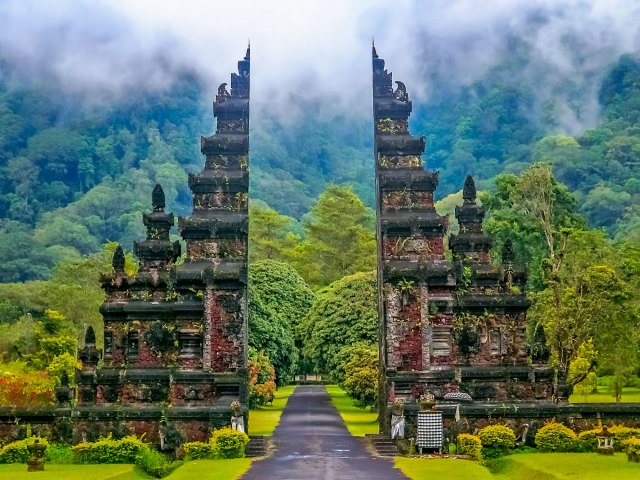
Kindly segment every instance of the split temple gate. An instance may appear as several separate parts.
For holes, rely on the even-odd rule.
[[[187,441],[207,439],[211,429],[229,424],[237,400],[248,426],[247,409],[247,277],[250,49],[231,77],[230,91],[225,82],[219,86],[213,107],[218,126],[213,136],[200,138],[205,164],[202,173],[189,175],[189,186],[193,193],[193,213],[178,220],[179,231],[187,246],[182,264],[180,241],[172,242],[168,234],[175,222],[174,215],[165,211],[164,193],[158,184],[152,192],[151,211],[143,215],[147,238],[133,246],[140,265],[136,275],[127,275],[124,251],[118,246],[113,257],[113,273],[100,278],[107,298],[101,308],[104,319],[104,351],[96,349],[96,334],[90,327],[78,355],[83,367],[77,374],[77,393],[65,383],[55,391],[59,406],[46,408],[0,407],[0,436],[17,435],[17,430],[29,423],[36,434],[67,441],[94,440],[111,432],[142,435],[161,445],[177,432]],[[543,356],[529,354],[546,350],[526,345],[525,330],[527,308],[525,271],[517,265],[510,242],[504,244],[500,259],[490,259],[493,239],[481,231],[485,210],[477,201],[474,180],[468,176],[463,185],[463,204],[454,211],[460,232],[450,235],[448,219],[435,212],[434,196],[439,174],[423,169],[424,138],[410,135],[408,120],[413,107],[403,82],[395,82],[373,47],[373,96],[378,258],[378,286],[380,365],[380,428],[389,434],[392,398],[404,400],[409,432],[415,431],[418,398],[423,394],[432,394],[444,414],[445,433],[452,438],[498,419],[516,428],[525,424],[535,427],[554,417],[580,429],[590,428],[598,420],[638,424],[639,404],[567,404],[564,385],[554,391],[554,375]]]

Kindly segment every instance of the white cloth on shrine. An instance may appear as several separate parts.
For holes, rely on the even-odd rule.
[[[405,417],[403,416],[392,415],[391,420],[391,439],[395,439],[397,437],[404,437],[405,421]]]
[[[243,416],[232,416],[231,419],[231,426],[233,430],[237,430],[244,433],[245,431],[244,424],[244,420]]]

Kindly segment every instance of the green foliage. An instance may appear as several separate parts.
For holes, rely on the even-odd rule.
[[[574,385],[573,393],[580,395],[586,395],[593,392],[597,389],[597,377],[595,372],[591,370],[594,362],[597,356],[592,340],[590,339],[578,348],[577,357],[571,364],[569,371],[568,382],[572,383],[577,381],[581,378],[584,378]]]
[[[210,442],[188,442],[183,444],[183,447],[185,455],[185,460],[190,460],[211,459],[215,458],[215,450],[213,446]]]
[[[39,443],[48,447],[49,443],[45,438],[30,436],[30,437],[7,444],[0,451],[0,464],[17,463],[26,463],[29,456],[28,445],[34,444],[37,439]]]
[[[640,463],[640,438],[632,437],[624,442],[625,450],[627,457],[628,461],[638,463]]]
[[[515,445],[516,437],[513,429],[505,425],[499,425],[490,425],[481,429],[477,434],[480,439],[483,447],[493,447],[505,450],[512,449]]]
[[[301,324],[301,335],[304,340],[304,353],[314,364],[319,371],[340,377],[339,364],[343,361],[344,347],[360,343],[376,345],[378,333],[377,316],[377,292],[374,272],[352,274],[339,280],[319,292],[307,316]],[[340,383],[343,378],[336,378]]]
[[[263,205],[257,202],[250,202],[249,209],[249,219],[250,223],[249,232],[249,257],[252,264],[265,260],[286,261],[290,252],[288,251],[297,243],[298,237],[292,231],[297,222],[292,218],[279,213],[265,204]]]
[[[149,446],[140,438],[133,436],[127,436],[118,440],[113,440],[110,436],[94,442],[82,442],[72,447],[77,463],[88,464],[95,464],[104,463],[108,464],[117,463],[136,463],[137,457],[149,450]]]
[[[299,355],[300,340],[295,344],[295,336],[301,320],[307,313],[312,303],[314,296],[300,275],[288,264],[271,260],[265,260],[250,264],[249,274],[249,345],[260,351],[264,351],[275,368],[276,382],[280,385],[290,380],[295,372]]]
[[[49,377],[54,380],[57,387],[60,383],[63,372],[66,372],[71,384],[75,385],[75,370],[81,368],[82,366],[81,362],[77,360],[76,356],[66,352],[61,355],[54,357],[50,364],[46,367],[46,371]]]
[[[56,464],[74,464],[74,455],[71,447],[66,445],[50,444],[46,451],[46,462]]]
[[[329,185],[307,216],[303,219],[304,239],[291,253],[291,261],[308,285],[315,289],[323,287],[349,274],[374,269],[376,261],[376,244],[374,232],[374,216],[372,210],[361,201],[350,186]]]
[[[339,369],[344,373],[344,379],[341,385],[349,397],[353,399],[355,404],[360,407],[374,406],[377,402],[378,392],[379,362],[379,355],[377,346],[372,346],[367,344],[359,343],[356,345],[345,347],[341,357],[346,356],[347,358],[346,362],[339,365]]]
[[[535,436],[535,442],[538,449],[545,452],[569,452],[576,449],[578,438],[574,431],[562,424],[553,421],[547,423],[539,429]]]
[[[273,356],[273,366],[278,370],[274,370],[278,384],[285,384],[292,376],[296,368],[298,353],[294,343],[293,332],[285,326],[284,321],[276,313],[265,308],[264,304],[250,296],[249,301],[249,347],[263,351],[269,358],[269,362]]]
[[[182,465],[182,462],[171,462],[161,453],[152,449],[148,449],[142,451],[138,456],[136,460],[137,466],[150,476],[157,478],[162,478],[169,475],[171,473],[177,468]]]
[[[213,431],[211,437],[210,442],[213,447],[216,457],[228,459],[231,458],[239,458],[244,457],[246,444],[250,441],[248,435],[243,432],[228,427],[224,427]]]
[[[457,436],[456,444],[457,448],[457,453],[461,455],[469,455],[477,459],[481,458],[482,445],[481,440],[478,436],[469,434],[461,434]]]

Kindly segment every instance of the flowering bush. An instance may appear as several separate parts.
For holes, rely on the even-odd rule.
[[[55,383],[46,372],[33,372],[11,373],[5,372],[0,374],[0,406],[18,406],[22,407],[45,406],[53,404],[54,400],[54,391]]]
[[[261,352],[259,353],[251,349],[248,364],[249,386],[249,404],[250,408],[256,408],[264,405],[273,400],[276,388],[275,379],[275,372],[273,367],[269,362],[268,357]]]

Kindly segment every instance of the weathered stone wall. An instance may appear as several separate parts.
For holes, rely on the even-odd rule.
[[[243,292],[235,291],[226,291],[208,289],[205,293],[205,313],[206,317],[205,346],[207,352],[207,343],[211,349],[210,358],[210,369],[215,372],[232,372],[245,367],[242,362],[245,357],[244,347],[246,342],[245,336],[244,317],[242,310]]]
[[[156,444],[160,443],[161,418],[177,428],[187,441],[206,441],[214,429],[230,425],[230,419],[227,409],[211,407],[169,408],[153,408],[139,409],[123,407],[116,410],[100,408],[53,408],[15,409],[3,407],[0,411],[0,445],[25,437],[29,426],[33,434],[41,436],[58,443],[78,443],[82,441],[95,441],[110,434],[117,438],[133,434],[139,437],[144,436],[145,440]],[[249,425],[248,411],[245,415],[245,425]]]
[[[547,422],[555,419],[577,432],[592,429],[600,423],[609,426],[621,424],[631,427],[640,427],[640,403],[616,404],[612,403],[574,404],[557,405],[547,402],[541,403],[459,404],[460,420],[456,421],[456,404],[438,404],[435,409],[443,411],[444,436],[446,441],[454,441],[460,433],[476,433],[486,426],[496,424],[506,424],[519,433],[525,425],[529,427],[526,439],[527,445],[534,446],[535,433]],[[415,438],[417,413],[416,405],[406,405],[405,410],[406,427],[405,438]],[[387,409],[386,424],[390,423],[391,411]]]

